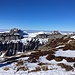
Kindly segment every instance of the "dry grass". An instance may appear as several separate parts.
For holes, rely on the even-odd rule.
[[[61,63],[58,63],[58,66],[62,66],[60,67],[65,68],[66,72],[67,71],[73,70],[73,67],[72,66]]]
[[[18,66],[17,71],[22,71],[20,70],[27,71],[28,69],[28,67],[26,67],[22,66],[24,67],[19,67]]]
[[[73,49],[71,47],[73,46],[69,43],[68,43],[64,46],[63,50]]]
[[[24,61],[23,60],[19,60],[16,65],[16,66],[20,66],[24,64]]]
[[[41,71],[41,70],[40,66],[38,66],[33,70],[27,72],[31,73],[29,72],[34,72]]]
[[[36,66],[36,71],[41,71],[41,69],[39,65],[37,68]]]
[[[64,58],[65,60],[65,57],[57,56],[59,57],[55,57],[55,61],[59,61],[58,62],[63,60]]]
[[[58,38],[50,40],[51,41],[47,42],[49,43],[44,46],[48,48],[49,47],[54,48],[60,45],[64,44],[70,40],[72,38],[65,38],[65,40],[63,36],[62,38]]]
[[[70,42],[65,44],[65,48],[64,46],[63,50],[69,50],[67,49],[74,50],[75,50],[75,40],[73,40]]]
[[[37,62],[37,61],[41,55],[42,56],[49,54],[54,54],[55,52],[51,50],[47,50],[49,51],[38,51],[34,53],[30,53],[32,54],[30,55],[28,61],[33,63]]]
[[[5,67],[4,70],[8,71],[9,69],[9,67]]]
[[[45,70],[49,70],[48,67],[49,66],[42,66],[42,70],[47,71]]]
[[[75,62],[75,58],[66,57],[65,60],[68,62]]]
[[[37,66],[35,70],[28,71],[31,72],[35,72],[43,70],[44,71],[49,70],[48,67],[49,66],[44,66],[46,65],[43,66],[39,67],[41,66]]]
[[[52,60],[56,57],[54,55],[48,54],[49,55],[45,58],[48,60]]]

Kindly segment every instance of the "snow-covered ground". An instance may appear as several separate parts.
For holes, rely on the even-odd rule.
[[[33,72],[30,73],[22,71],[16,72],[13,70],[7,71],[1,70],[0,75],[75,75],[75,72],[70,71],[70,72],[63,71],[59,70],[51,70],[45,71]]]
[[[54,60],[48,60],[46,59],[47,55],[43,56],[40,56],[37,62],[33,63],[34,62],[30,62],[26,61],[30,58],[28,57],[23,57],[17,60],[23,60],[24,64],[19,66],[19,67],[26,66],[24,67],[28,67],[28,70],[26,71],[21,70],[17,71],[17,68],[18,66],[16,66],[17,62],[12,62],[14,63],[3,65],[2,63],[2,67],[0,63],[0,75],[75,75],[75,70],[66,71],[65,69],[60,67],[61,66],[56,65],[59,63],[63,63],[67,65],[73,66],[74,62],[67,62],[64,58],[63,60],[58,62],[53,59]],[[75,57],[75,52],[70,50],[64,51],[63,51],[59,49],[59,50],[55,52],[55,56],[60,56],[71,57]],[[34,72],[36,71],[31,72],[31,71],[37,69],[35,68],[39,66],[38,64],[41,62],[42,63],[46,63],[46,66],[48,66],[48,70],[45,71],[41,69],[41,71],[38,71]],[[25,54],[31,55],[31,54],[33,51],[29,52]],[[7,67],[10,69],[8,70],[4,70],[4,68],[5,68]],[[44,66],[43,65],[41,66],[40,67]]]
[[[70,37],[73,38],[75,39],[75,36]]]
[[[57,51],[56,52],[55,56],[59,56],[70,57],[75,57],[75,49],[74,51],[70,50],[62,51],[64,50],[60,49]]]

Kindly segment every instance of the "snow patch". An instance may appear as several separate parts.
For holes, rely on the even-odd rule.
[[[47,32],[38,32],[36,33],[29,33],[29,37],[35,37],[39,34],[47,34]]]
[[[60,45],[62,46],[57,46],[56,48],[64,47],[64,45]]]
[[[63,51],[62,49],[58,49],[60,50],[56,51],[55,56],[59,56],[68,57],[75,57],[75,51],[70,51],[72,50]]]
[[[72,36],[70,37],[75,39],[75,36]]]

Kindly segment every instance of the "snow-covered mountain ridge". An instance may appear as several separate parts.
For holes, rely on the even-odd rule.
[[[17,51],[15,55],[5,56],[4,50],[2,53],[0,57],[0,75],[11,75],[9,74],[14,75],[47,75],[45,74],[52,75],[74,75],[75,73],[75,35],[73,34],[66,35],[62,34],[61,33],[60,35],[61,31],[58,35],[57,32],[40,32],[30,33],[24,32],[28,34],[27,36],[20,39],[14,40],[9,41],[11,42],[11,46],[6,46],[5,44],[7,43],[3,43],[6,47],[9,47],[8,55],[13,49],[13,54],[15,50]],[[50,35],[50,38],[46,38],[40,37],[39,38],[36,36],[40,34],[47,34]],[[37,49],[38,44],[42,46]],[[2,43],[0,43],[0,47],[2,44]],[[40,44],[38,42],[39,40]],[[15,46],[16,44],[17,46],[17,47]],[[28,49],[29,50],[27,50],[24,49]],[[26,50],[25,51],[24,51],[22,50]],[[46,35],[42,35],[44,36]],[[23,43],[23,47],[22,45]],[[34,46],[35,44],[35,48]],[[1,47],[0,49],[2,49]],[[61,36],[63,37],[60,37]],[[38,38],[35,38],[36,37]],[[9,42],[8,43],[9,45]]]

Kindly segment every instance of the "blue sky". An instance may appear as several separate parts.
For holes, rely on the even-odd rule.
[[[26,30],[54,30],[69,31],[75,31],[75,0],[0,0],[0,29],[8,29],[17,27],[18,28]]]

